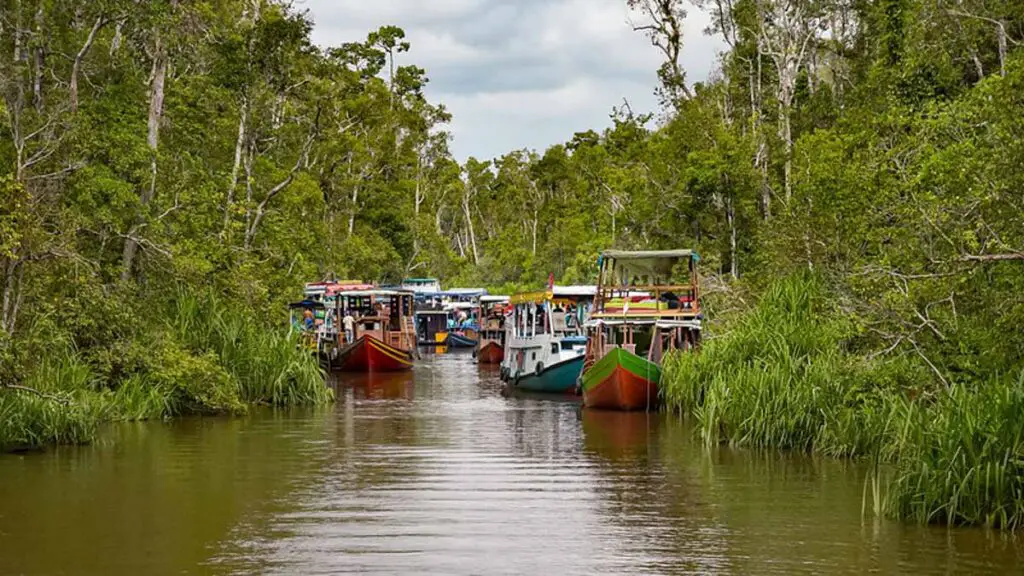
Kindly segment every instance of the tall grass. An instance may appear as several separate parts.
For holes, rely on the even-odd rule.
[[[94,413],[79,405],[55,401],[25,392],[6,390],[0,390],[0,451],[31,449],[50,444],[78,444],[88,442],[94,437],[99,420]]]
[[[862,367],[841,349],[843,338],[850,331],[846,322],[828,313],[823,287],[811,276],[798,276],[773,285],[763,296],[757,306],[733,323],[725,336],[708,340],[700,354],[673,355],[666,363],[665,403],[670,407],[692,415],[707,442],[726,441],[736,445],[804,450],[842,456],[866,452],[878,439],[864,434],[859,422],[863,408],[878,409],[869,389],[863,385]]]
[[[182,291],[174,301],[170,325],[177,338],[191,349],[212,353],[223,368],[238,383],[240,398],[247,403],[286,406],[323,403],[331,400],[331,390],[326,387],[318,362],[307,352],[301,349],[294,337],[282,328],[269,327],[264,323],[258,322],[252,312],[228,305],[213,295],[199,295]]]
[[[286,406],[326,403],[333,399],[315,358],[303,351],[285,329],[260,320],[253,310],[228,303],[211,293],[202,294],[181,290],[164,309],[158,308],[136,320],[145,324],[130,337],[101,350],[78,351],[70,341],[54,341],[47,355],[38,360],[25,374],[23,385],[42,394],[0,388],[0,450],[90,441],[98,426],[105,422],[167,418],[189,414],[243,413],[250,404]]]
[[[869,457],[874,465],[865,488],[865,499],[871,494],[874,510],[924,523],[981,524],[1010,528],[1024,526],[1024,378],[958,385],[912,399],[909,379],[920,373],[908,359],[885,363],[870,361],[848,351],[845,343],[853,333],[849,322],[830,309],[825,289],[811,276],[796,276],[773,285],[753,308],[729,324],[727,333],[707,340],[701,353],[672,356],[666,363],[664,393],[666,405],[687,415],[707,442],[762,448],[791,449],[841,457]]]
[[[918,405],[906,420],[907,433],[900,438],[900,453],[892,486],[890,511],[897,516],[930,523],[976,524],[1013,529],[1024,527],[1024,394],[1024,373],[1017,379],[988,381],[974,388],[957,383],[931,406]]]

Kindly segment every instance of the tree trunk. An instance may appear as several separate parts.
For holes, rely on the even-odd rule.
[[[467,192],[463,198],[463,209],[466,222],[468,237],[468,242],[470,246],[474,265],[478,264],[479,261],[477,248],[470,207],[471,194]]]
[[[248,120],[248,98],[243,97],[240,112],[240,118],[234,156],[234,160],[231,175],[231,179],[228,187],[224,211],[223,225],[222,229],[226,231],[229,226],[234,197],[234,192],[237,186],[239,173],[242,162],[242,158],[246,136],[246,128]]]
[[[531,252],[533,256],[536,256],[537,250],[537,232],[539,216],[538,215],[538,210],[535,206],[533,211],[532,230],[532,248]]]
[[[148,131],[147,142],[151,156],[150,179],[148,186],[144,188],[140,198],[140,211],[135,224],[130,231],[124,245],[121,280],[129,280],[132,275],[132,270],[138,247],[137,241],[134,237],[144,220],[145,212],[151,202],[155,198],[158,169],[158,161],[159,131],[163,113],[164,93],[168,61],[162,46],[158,39],[153,65],[148,120]]]
[[[348,237],[351,237],[354,231],[354,225],[358,210],[359,185],[353,187],[351,198],[351,205],[348,223],[348,229],[347,231]]]
[[[787,206],[791,200],[792,194],[792,172],[793,146],[791,120],[791,107],[790,98],[780,102],[780,126],[779,133],[780,137],[783,141],[785,157],[784,168],[784,188]]]
[[[20,260],[16,255],[6,260],[6,264],[4,270],[5,283],[4,284],[2,318],[0,318],[0,327],[8,334],[13,333],[13,318],[14,304],[17,299],[17,272],[20,265]]]
[[[999,53],[1000,66],[1001,76],[1006,77],[1006,68],[1005,64],[1007,56],[1007,35],[1005,25],[1001,22],[997,22],[997,41]]]
[[[733,278],[738,278],[737,247],[737,229],[735,219],[735,202],[734,197],[730,194],[726,200],[726,215],[730,233],[730,272]]]
[[[78,78],[83,60],[93,44],[97,34],[106,22],[102,16],[97,18],[87,37],[85,42],[82,47],[76,55],[73,62],[69,88],[69,97],[72,112],[77,112],[78,108]]]
[[[35,17],[35,33],[37,45],[34,51],[33,58],[34,62],[33,97],[33,102],[37,112],[41,113],[43,109],[43,82],[45,51],[43,42],[46,37],[43,31],[44,9],[44,3],[40,2],[37,9]]]

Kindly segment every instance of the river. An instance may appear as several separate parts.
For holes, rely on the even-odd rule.
[[[477,366],[468,354],[430,355],[409,374],[342,379],[336,405],[316,410],[262,411],[243,418],[197,418],[114,426],[95,445],[0,457],[0,574],[327,574],[348,573],[429,574],[863,574],[952,574],[1019,573],[1024,560],[1024,545],[1019,538],[991,531],[903,525],[862,516],[865,471],[861,465],[826,459],[703,447],[679,421],[671,416],[582,411],[569,399],[502,397],[496,371]]]

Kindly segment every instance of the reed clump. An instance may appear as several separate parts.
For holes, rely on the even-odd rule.
[[[79,347],[74,336],[48,341],[45,354],[28,354],[40,358],[29,366],[17,388],[0,388],[0,450],[30,449],[53,444],[77,444],[92,441],[99,426],[106,422],[170,418],[183,415],[241,413],[251,405],[294,406],[326,403],[332,399],[332,391],[326,386],[317,361],[299,347],[286,330],[262,321],[254,310],[229,304],[215,294],[180,290],[165,305],[137,318],[134,330],[108,331],[116,336],[99,338],[90,345]]]
[[[791,449],[839,457],[865,457],[892,470],[891,474],[871,476],[873,495],[885,494],[874,507],[894,517],[928,523],[975,524],[1014,528],[1024,525],[1024,417],[1024,376],[929,387],[925,394],[917,381],[928,376],[912,359],[872,360],[850,349],[856,326],[832,308],[823,284],[811,275],[797,275],[770,286],[756,306],[733,319],[720,336],[708,338],[699,354],[675,355],[667,361],[663,391],[666,406],[688,416],[706,442],[770,449]]]

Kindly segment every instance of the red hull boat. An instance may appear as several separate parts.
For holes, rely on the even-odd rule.
[[[413,357],[411,352],[393,347],[370,335],[363,335],[349,346],[339,351],[336,363],[338,370],[346,372],[393,372],[407,370],[413,368]]]
[[[500,364],[504,357],[504,350],[500,343],[494,341],[490,341],[482,345],[477,355],[478,362],[484,364]]]

